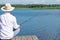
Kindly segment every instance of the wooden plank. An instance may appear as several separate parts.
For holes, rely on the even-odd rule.
[[[22,37],[20,36],[18,36],[14,39],[17,40],[22,40]]]
[[[32,37],[30,36],[26,36],[26,39],[28,40],[32,40]]]
[[[34,36],[17,36],[12,39],[13,40],[38,40],[37,36],[33,35]]]
[[[22,36],[22,40],[27,40],[26,36]]]
[[[35,36],[32,36],[32,39],[34,40],[38,40],[37,36],[33,35]]]

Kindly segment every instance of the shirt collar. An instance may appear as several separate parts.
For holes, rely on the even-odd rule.
[[[9,13],[4,13],[7,14],[11,14]]]

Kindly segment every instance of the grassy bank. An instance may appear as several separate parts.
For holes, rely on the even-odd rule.
[[[11,5],[17,8],[15,9],[60,9],[60,4],[48,4],[50,5],[44,4],[26,4],[28,5],[20,4],[13,4]],[[5,5],[3,4],[4,5],[0,4],[0,8],[3,6]]]

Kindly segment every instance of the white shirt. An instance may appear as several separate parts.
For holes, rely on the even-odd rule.
[[[14,35],[13,28],[17,29],[19,26],[16,21],[16,17],[12,15],[9,13],[5,13],[1,15],[0,18],[0,39],[11,39]]]

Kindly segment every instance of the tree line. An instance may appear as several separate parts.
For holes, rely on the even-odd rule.
[[[50,8],[51,9],[55,8],[53,9],[60,9],[60,4],[25,4],[27,5],[21,4],[13,4],[11,5],[17,8],[36,8],[45,9],[43,8],[48,9]],[[0,8],[3,6],[5,5],[3,4],[4,5],[0,4]]]

